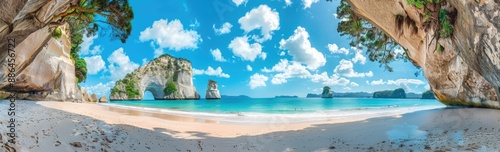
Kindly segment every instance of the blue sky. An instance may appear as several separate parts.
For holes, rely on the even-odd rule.
[[[115,82],[145,63],[164,53],[190,60],[194,69],[194,84],[199,94],[204,98],[208,79],[212,79],[218,82],[221,95],[247,95],[253,97],[273,97],[277,95],[296,95],[303,98],[308,93],[321,93],[321,88],[326,85],[332,87],[334,92],[355,92],[362,91],[369,92],[402,87],[408,92],[422,92],[428,89],[428,83],[422,75],[415,77],[416,68],[409,62],[402,61],[391,63],[395,72],[387,72],[377,63],[368,61],[364,51],[351,48],[348,37],[341,37],[337,30],[337,25],[340,20],[334,17],[339,1],[328,2],[319,0],[220,0],[194,1],[181,0],[175,1],[146,0],[142,1],[130,1],[135,17],[132,21],[133,27],[132,33],[125,44],[106,36],[106,30],[102,30],[100,35],[85,38],[80,55],[88,62],[88,79],[80,85],[89,92],[99,95],[108,95]],[[146,93],[146,98],[152,99],[151,93]]]

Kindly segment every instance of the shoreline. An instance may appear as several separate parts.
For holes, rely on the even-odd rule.
[[[324,121],[313,123],[295,123],[237,124],[201,118],[143,112],[108,107],[92,103],[83,103],[18,101],[17,106],[19,114],[17,122],[18,138],[18,143],[12,146],[19,151],[167,151],[349,151],[399,151],[403,150],[424,151],[494,151],[500,148],[500,129],[498,125],[500,121],[500,110],[472,108],[447,108],[417,111],[388,117],[381,117],[361,119],[353,119],[349,121]],[[0,133],[4,133],[0,139],[0,149],[7,151],[4,146],[6,136],[4,136],[6,127],[0,127]],[[8,101],[4,100],[0,102],[0,109],[8,108]],[[0,114],[0,123],[5,124],[6,117]]]

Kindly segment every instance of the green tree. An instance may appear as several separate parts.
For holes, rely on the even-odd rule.
[[[77,58],[75,59],[74,57],[75,63],[75,75],[78,81],[78,83],[85,81],[87,76],[87,65],[85,60],[81,58]]]
[[[393,94],[393,90],[387,90],[383,91],[378,91],[373,93],[373,98],[391,98],[392,94]]]
[[[177,88],[175,83],[171,81],[172,82],[169,82],[167,83],[165,88],[164,89],[164,93],[168,95],[169,95],[177,91]]]

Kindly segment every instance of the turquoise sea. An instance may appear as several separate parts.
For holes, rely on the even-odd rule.
[[[132,101],[110,101],[111,104],[136,107],[153,108],[165,109],[188,112],[219,113],[219,114],[228,113],[251,113],[274,114],[286,114],[311,113],[323,111],[356,110],[360,110],[400,108],[438,107],[444,105],[436,100],[422,99],[391,99],[369,98],[252,98],[248,99],[230,99],[208,100],[154,100]]]
[[[383,99],[361,98],[252,98],[250,99],[230,99],[208,100],[154,100],[132,101],[113,101],[103,105],[114,107],[158,113],[173,114],[183,116],[193,116],[197,118],[201,118],[225,122],[248,123],[283,123],[312,121],[349,120],[358,118],[362,119],[375,117],[392,116],[416,111],[440,108],[446,107],[436,100],[410,99]]]

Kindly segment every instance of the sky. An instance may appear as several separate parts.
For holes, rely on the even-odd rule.
[[[175,57],[185,58],[191,61],[194,75],[193,81],[198,93],[204,98],[209,78],[217,81],[222,95],[246,95],[257,98],[273,97],[277,95],[295,95],[303,98],[309,93],[321,94],[323,86],[330,86],[334,92],[366,92],[402,88],[409,92],[421,93],[429,89],[428,83],[422,75],[414,76],[418,70],[409,62],[399,61],[389,64],[394,68],[394,72],[388,72],[376,62],[369,61],[364,50],[349,47],[350,37],[340,35],[337,31],[337,24],[341,19],[336,18],[336,11],[339,1],[328,2],[321,0],[212,0],[196,1],[178,0],[174,1],[154,0],[144,0],[142,1],[130,1],[135,16],[132,21],[133,29],[126,43],[111,39],[107,34],[109,30],[101,30],[100,34],[90,37],[85,37],[79,54],[87,61],[88,75],[86,81],[79,84],[90,93],[108,96],[116,81],[122,79],[127,74],[162,54],[167,53]],[[146,91],[144,99],[152,99],[152,94]]]

